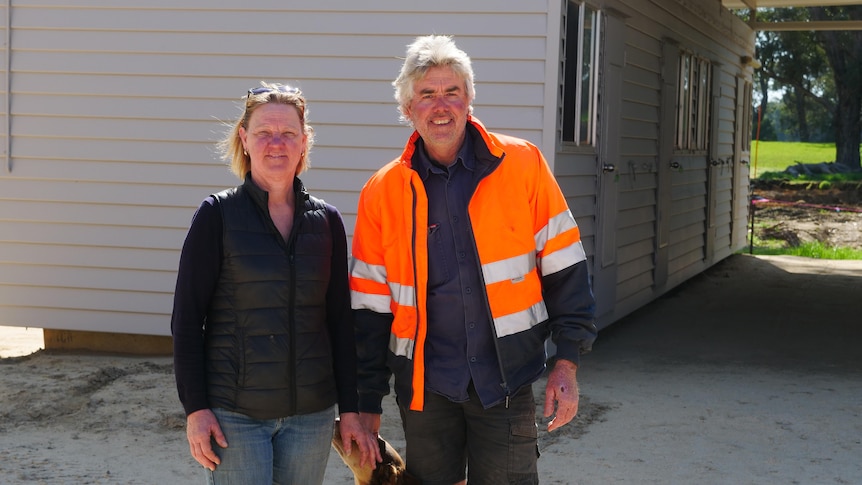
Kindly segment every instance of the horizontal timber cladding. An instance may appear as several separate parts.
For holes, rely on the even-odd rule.
[[[214,148],[241,110],[241,97],[261,80],[287,82],[301,87],[309,101],[309,118],[316,135],[309,172],[301,176],[312,192],[339,207],[351,237],[359,190],[376,169],[399,154],[412,129],[399,122],[391,85],[408,45],[417,35],[449,33],[472,58],[476,77],[475,115],[491,130],[525,138],[542,148],[578,221],[602,310],[600,326],[614,322],[739,249],[744,243],[749,149],[740,142],[746,120],[739,117],[742,87],[750,87],[751,70],[740,66],[740,55],[753,55],[754,34],[743,22],[711,0],[614,0],[583,4],[602,14],[610,31],[597,81],[594,144],[561,143],[563,24],[567,0],[443,0],[430,5],[393,0],[379,0],[370,6],[349,1],[263,0],[244,6],[224,0],[58,0],[40,3],[24,0],[12,3],[2,91],[7,101],[0,136],[5,148],[5,169],[0,174],[0,324],[87,331],[167,335],[179,252],[195,208],[207,195],[238,183]],[[711,68],[708,144],[700,150],[674,149],[677,61],[682,52],[707,62]]]
[[[69,330],[167,335],[179,252],[195,209],[207,195],[239,183],[215,151],[215,145],[242,111],[242,97],[261,80],[292,83],[301,87],[309,102],[309,119],[317,135],[309,171],[302,176],[312,193],[332,202],[342,211],[348,232],[352,236],[358,193],[373,171],[398,155],[412,130],[400,122],[391,84],[399,70],[406,46],[417,36],[431,33],[452,34],[473,60],[477,86],[475,113],[490,129],[525,138],[541,146],[547,129],[546,87],[548,48],[549,4],[516,0],[443,0],[430,5],[392,0],[375,1],[373,6],[346,1],[264,0],[242,5],[224,0],[59,0],[48,2],[24,0],[12,3],[8,64],[0,67],[10,73],[11,84],[0,86],[8,102],[0,138],[10,150],[0,177],[0,324]]]
[[[740,56],[753,52],[754,34],[733,14],[706,0],[622,0],[601,3],[600,9],[608,20],[604,27],[623,39],[620,93],[604,91],[609,85],[599,85],[599,99],[619,97],[619,110],[611,112],[598,111],[599,141],[596,147],[576,146],[560,141],[553,165],[559,180],[580,179],[562,184],[569,198],[594,196],[598,209],[578,208],[580,225],[590,218],[611,217],[612,221],[601,221],[615,228],[612,248],[596,242],[588,247],[600,310],[600,327],[606,326],[654,299],[742,247],[745,241],[739,235],[745,226],[745,193],[738,188],[746,183],[747,170],[737,169],[742,152],[747,154],[748,146],[735,146],[739,129],[748,129],[737,120],[738,79],[751,79],[751,70],[740,65]],[[711,75],[704,78],[707,92],[701,122],[707,124],[705,146],[698,150],[680,150],[673,147],[678,97],[677,89],[680,56],[683,52],[705,61]],[[613,56],[619,42],[606,42],[602,55]],[[565,62],[565,41],[558,57]],[[589,251],[611,251],[615,254],[594,254]],[[601,206],[614,207],[610,213],[601,211]],[[616,133],[616,138],[607,138],[608,133]],[[561,80],[561,93],[567,88]]]

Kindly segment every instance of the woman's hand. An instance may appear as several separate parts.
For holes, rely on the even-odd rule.
[[[341,413],[338,423],[339,429],[345,454],[350,455],[352,449],[352,445],[351,441],[355,441],[359,448],[361,454],[360,461],[360,466],[370,466],[376,469],[376,464],[382,461],[376,435],[362,425],[358,413]]]
[[[190,446],[191,453],[195,460],[210,471],[214,471],[217,465],[220,464],[220,459],[213,449],[212,444],[212,438],[222,449],[229,446],[213,412],[209,409],[202,409],[189,414],[187,418],[187,436]]]

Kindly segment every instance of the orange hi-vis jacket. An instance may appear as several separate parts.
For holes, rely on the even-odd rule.
[[[474,136],[477,159],[497,165],[478,185],[469,203],[468,211],[482,273],[487,304],[496,338],[505,387],[515,389],[538,378],[545,366],[544,340],[553,332],[560,356],[577,362],[578,352],[588,350],[596,334],[593,318],[594,303],[586,269],[586,259],[578,227],[539,148],[524,140],[488,132],[478,120],[469,116],[467,136]],[[353,240],[350,282],[352,305],[356,313],[361,411],[375,412],[388,389],[389,374],[394,371],[399,399],[410,399],[410,410],[424,409],[424,344],[427,330],[426,299],[428,273],[428,201],[420,175],[410,166],[419,136],[415,131],[401,156],[380,169],[362,188]],[[543,298],[543,277],[573,268],[578,265],[579,282],[569,285],[579,294],[548,306]],[[363,407],[363,382],[375,381],[374,397]],[[569,316],[555,319],[549,308],[569,307]],[[561,325],[559,329],[547,329],[549,318]]]

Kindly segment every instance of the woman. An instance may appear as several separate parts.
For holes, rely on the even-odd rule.
[[[308,153],[313,144],[313,130],[308,123],[306,101],[298,89],[286,85],[265,83],[248,91],[243,114],[219,146],[233,173],[245,182],[206,198],[195,213],[181,253],[172,319],[175,370],[179,395],[187,416],[187,433],[192,455],[206,470],[210,484],[321,484],[329,454],[337,401],[340,416],[339,429],[346,447],[356,440],[364,463],[380,461],[375,438],[360,426],[357,411],[355,345],[348,289],[346,236],[341,216],[335,207],[309,195],[297,176],[308,168]]]

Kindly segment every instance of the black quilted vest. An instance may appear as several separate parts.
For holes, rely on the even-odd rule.
[[[295,182],[296,211],[289,241],[284,241],[268,215],[267,194],[256,186],[248,176],[244,185],[215,194],[223,219],[223,252],[219,280],[211,302],[206,325],[206,347],[208,394],[211,407],[220,407],[258,419],[269,419],[319,411],[335,404],[337,396],[334,378],[332,348],[326,320],[326,299],[331,263],[332,235],[324,204],[306,192],[298,178]]]

